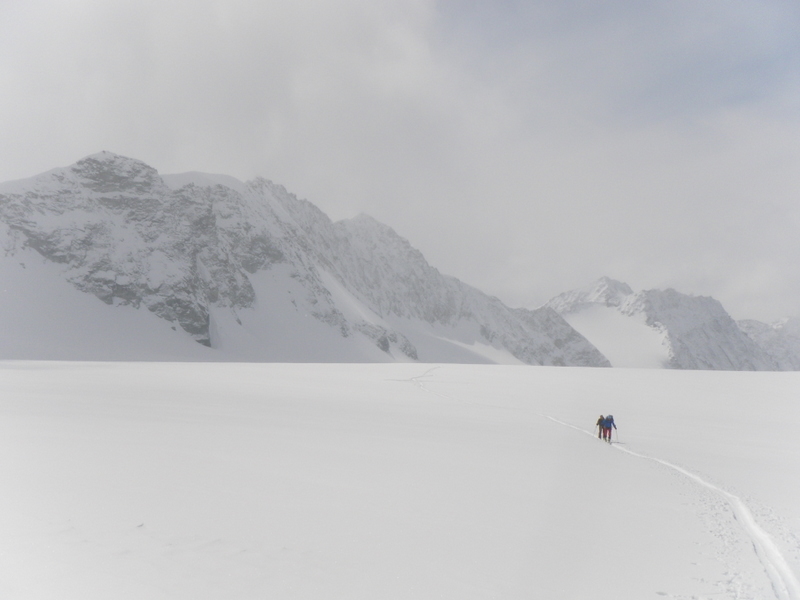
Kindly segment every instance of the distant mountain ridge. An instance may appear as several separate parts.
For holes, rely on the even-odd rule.
[[[779,370],[793,371],[800,370],[800,318],[785,318],[771,324],[767,324],[754,320],[741,320],[737,322],[740,328],[764,350],[775,362]]]
[[[627,298],[633,294],[633,290],[627,284],[602,276],[599,280],[587,287],[565,292],[551,299],[546,305],[560,313],[565,314],[578,311],[589,305],[599,304],[608,307],[619,307]]]
[[[261,178],[244,183],[226,176],[191,173],[161,177],[155,169],[137,160],[102,151],[65,167],[29,179],[0,184],[4,278],[18,282],[18,289],[48,290],[67,280],[76,291],[99,298],[106,306],[58,311],[86,303],[60,286],[61,304],[54,298],[6,296],[2,318],[9,334],[0,343],[1,358],[151,359],[158,356],[162,345],[170,346],[170,357],[189,360],[355,361],[422,360],[432,362],[516,362],[545,365],[609,366],[607,359],[552,309],[515,309],[429,266],[420,252],[390,228],[366,216],[335,223],[310,202],[298,199],[280,186]],[[95,327],[95,313],[112,324],[121,316],[141,324],[112,337]],[[97,343],[60,332],[63,325],[75,322],[83,332],[93,331]],[[173,334],[146,316],[142,308],[170,326]],[[190,339],[208,350],[188,346],[182,341]],[[47,310],[37,310],[37,304],[48,300]]]
[[[587,287],[560,294],[538,309],[511,309],[501,301],[435,269],[408,241],[389,227],[366,215],[334,223],[313,204],[262,177],[245,183],[229,176],[193,172],[163,176],[145,163],[106,151],[32,178],[0,184],[0,327],[0,359],[149,360],[220,360],[302,362],[422,361],[427,362],[512,362],[535,365],[604,366],[741,370],[800,370],[800,320],[788,319],[772,324],[749,321],[734,322],[717,299],[685,295],[671,289],[635,292],[627,284],[604,277]]]
[[[749,370],[795,370],[800,368],[800,328],[770,326],[754,321],[735,322],[718,301],[712,298],[686,295],[671,289],[634,292],[627,284],[604,277],[587,287],[560,294],[545,304],[559,313],[608,357],[613,366],[645,366],[632,363],[629,354],[615,361],[613,344],[624,329],[635,333],[629,338],[642,341],[642,354],[650,353],[654,363],[646,366],[661,366],[680,369]],[[660,346],[661,354],[652,352],[656,341]]]

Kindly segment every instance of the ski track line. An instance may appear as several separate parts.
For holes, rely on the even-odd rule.
[[[771,537],[756,522],[752,514],[743,501],[737,496],[703,479],[697,475],[679,466],[662,459],[645,455],[614,445],[614,449],[621,451],[636,457],[652,461],[663,465],[681,474],[695,482],[715,492],[727,501],[733,511],[734,518],[740,525],[751,540],[755,553],[765,570],[768,576],[777,600],[800,600],[800,583]],[[559,420],[547,415],[540,413],[540,415],[554,422],[577,430],[594,438],[594,433]]]
[[[679,466],[662,459],[641,454],[614,444],[614,449],[635,457],[656,462],[673,470],[721,496],[731,507],[734,517],[751,541],[755,553],[762,565],[769,579],[777,600],[800,600],[800,583],[771,537],[756,522],[752,514],[743,501],[737,496],[703,479],[697,475]],[[421,380],[427,377],[440,367],[435,366],[418,376],[403,381],[412,382],[424,391],[449,400],[453,398],[427,388]],[[594,433],[542,413],[537,414],[563,426],[569,427],[594,438]]]
[[[393,380],[395,381],[408,382],[413,383],[422,390],[448,400],[455,400],[451,397],[446,395],[432,390],[427,388],[421,380],[427,377],[434,371],[440,368],[440,366],[434,366],[426,371],[422,374],[418,376],[409,379],[397,380]]]
[[[421,390],[435,395],[439,397],[462,405],[475,407],[488,408],[495,410],[508,410],[517,411],[524,410],[523,408],[514,406],[505,406],[493,404],[486,404],[457,398],[432,390],[425,386],[421,380],[429,376],[434,371],[442,367],[439,365],[431,368],[421,375],[407,379],[393,379],[389,380],[415,384]]]

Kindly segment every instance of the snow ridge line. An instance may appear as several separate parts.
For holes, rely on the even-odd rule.
[[[652,461],[663,465],[677,472],[720,495],[731,507],[735,519],[740,525],[751,540],[756,555],[763,566],[778,600],[800,600],[800,583],[777,546],[767,532],[762,529],[756,522],[752,514],[743,501],[737,496],[703,479],[697,475],[679,466],[665,460],[638,453],[616,445],[615,449],[636,457]],[[547,415],[539,413],[544,417],[561,425],[575,429],[594,438],[594,433],[585,430]]]

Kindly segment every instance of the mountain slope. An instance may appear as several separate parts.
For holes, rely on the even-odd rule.
[[[771,324],[767,324],[754,320],[744,320],[738,321],[739,327],[752,339],[756,342],[765,353],[769,355],[781,370],[800,370],[800,319],[794,318],[787,318]]]
[[[4,259],[13,265],[24,252],[35,251],[78,291],[95,296],[111,308],[146,309],[171,326],[177,336],[187,336],[208,349],[201,354],[209,360],[332,361],[379,361],[412,360],[474,362],[520,362],[532,364],[607,366],[608,360],[552,310],[514,310],[430,266],[415,248],[389,228],[365,216],[335,224],[313,204],[296,198],[281,187],[261,178],[243,183],[227,176],[190,173],[161,177],[153,168],[140,161],[103,152],[33,178],[0,185],[0,220],[5,224]],[[24,358],[36,358],[64,342],[50,329],[30,333],[33,343]],[[2,357],[20,357],[16,344],[4,343]],[[133,343],[145,334],[135,328],[123,334]],[[4,312],[2,319],[14,320],[14,313]],[[68,320],[76,316],[67,311],[60,317]],[[104,318],[123,313],[103,311]],[[194,349],[183,358],[197,359]],[[98,346],[96,358],[107,356]]]
[[[649,326],[665,331],[669,352],[671,367],[685,369],[748,370],[775,370],[777,366],[736,324],[718,301],[712,298],[689,296],[668,288],[668,290],[648,290],[635,295],[621,307],[622,314],[645,314]]]
[[[674,290],[649,290],[635,293],[625,284],[605,277],[587,287],[562,294],[545,304],[563,315],[569,323],[586,337],[606,355],[614,366],[665,366],[680,369],[747,370],[775,370],[779,365],[736,324],[717,300],[709,297],[698,297],[682,294]]]

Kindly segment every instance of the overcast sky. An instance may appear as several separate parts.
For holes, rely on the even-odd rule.
[[[639,289],[673,287],[685,293],[716,296],[735,318],[771,319],[800,314],[800,2],[781,0],[671,0],[667,2],[548,0],[435,1],[431,0],[0,0],[0,181],[28,177],[104,149],[137,158],[166,174],[195,170],[250,178],[263,175],[318,206],[336,221],[364,212],[387,224],[421,250],[432,265],[516,306],[535,307],[564,290],[583,286],[606,274]]]

